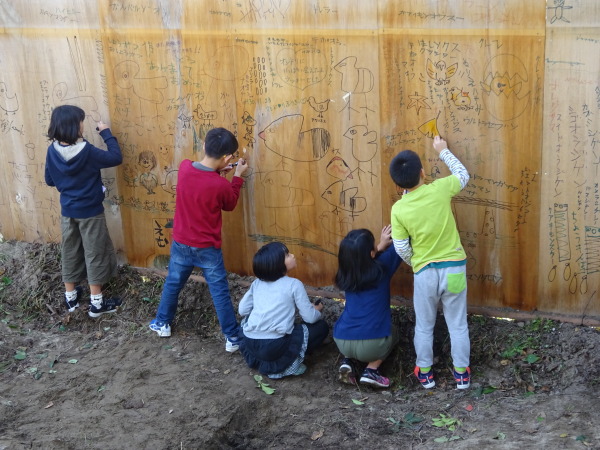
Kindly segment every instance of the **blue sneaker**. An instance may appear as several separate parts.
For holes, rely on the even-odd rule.
[[[435,386],[435,382],[433,376],[433,369],[428,372],[424,374],[420,371],[420,369],[417,365],[414,370],[414,373],[417,378],[421,384],[425,389],[433,388]]]
[[[65,302],[67,306],[69,312],[74,312],[77,307],[78,309],[79,305],[79,300],[82,296],[83,290],[81,286],[77,286],[76,289],[76,295],[75,299],[71,300],[72,301],[67,300],[66,295],[65,293]]]
[[[160,322],[155,319],[154,319],[149,323],[149,328],[154,331],[161,337],[170,337],[171,335],[171,328],[169,324],[168,323]]]
[[[454,377],[457,384],[457,389],[466,389],[470,387],[470,369],[468,366],[465,373],[460,373],[455,370],[453,370]]]
[[[225,347],[226,351],[232,353],[237,351],[241,342],[242,339],[239,337],[233,338],[235,337],[230,337],[226,338],[226,345]]]
[[[390,380],[386,377],[382,376],[377,369],[365,368],[359,381],[364,384],[368,384],[375,387],[388,388],[391,384]]]

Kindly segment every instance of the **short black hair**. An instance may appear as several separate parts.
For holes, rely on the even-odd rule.
[[[375,239],[371,231],[367,229],[351,230],[341,242],[338,254],[338,270],[335,277],[335,284],[340,290],[356,292],[366,290],[375,287],[377,283],[383,276],[384,270],[380,263],[370,255],[375,248]]]
[[[287,268],[285,264],[285,258],[289,251],[285,244],[278,242],[270,242],[259,249],[254,256],[253,261],[253,270],[256,277],[263,281],[275,281],[285,276],[287,272]]]
[[[423,166],[419,157],[418,154],[411,150],[404,150],[394,157],[390,164],[389,171],[392,179],[396,185],[402,188],[410,189],[418,185],[420,178],[420,173]]]
[[[225,128],[220,127],[211,129],[207,134],[205,138],[205,144],[204,149],[207,156],[217,159],[234,153],[238,150],[239,145],[235,135]]]
[[[72,105],[62,105],[53,109],[47,136],[50,140],[54,140],[72,145],[76,143],[80,137],[80,130],[81,124],[85,119],[85,112],[79,107]]]

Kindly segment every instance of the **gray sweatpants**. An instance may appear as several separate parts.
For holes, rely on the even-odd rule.
[[[429,367],[433,365],[433,333],[437,315],[438,304],[441,299],[444,317],[450,334],[452,360],[455,367],[469,367],[470,355],[470,343],[467,319],[467,304],[466,265],[453,267],[439,268],[429,268],[414,276],[414,305],[416,320],[414,343],[416,354],[416,365],[420,367]]]

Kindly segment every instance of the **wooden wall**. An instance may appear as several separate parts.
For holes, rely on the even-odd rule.
[[[168,258],[178,165],[184,158],[200,159],[206,131],[220,125],[235,132],[251,165],[237,210],[225,214],[224,251],[228,271],[250,275],[252,255],[265,241],[284,241],[299,259],[294,275],[313,286],[330,285],[335,272],[337,244],[350,229],[366,227],[378,235],[398,197],[388,174],[388,163],[396,153],[410,147],[422,156],[429,181],[449,173],[431,149],[432,135],[439,132],[469,170],[472,180],[452,204],[467,253],[470,304],[600,317],[597,288],[600,277],[600,196],[598,170],[600,163],[600,8],[595,0],[467,1],[383,0],[367,2],[352,0],[174,0],[168,1],[0,0],[0,170],[0,231],[5,238],[45,242],[60,241],[58,192],[44,185],[43,172],[47,144],[46,133],[52,108],[65,103],[80,105],[87,113],[85,137],[96,145],[103,145],[94,129],[98,118],[108,122],[123,148],[124,164],[104,173],[107,195],[105,205],[112,237],[124,261],[136,266],[163,267]],[[395,292],[410,296],[412,273],[404,268],[394,282]]]

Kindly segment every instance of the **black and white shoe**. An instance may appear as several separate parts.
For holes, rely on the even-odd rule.
[[[67,306],[69,312],[74,312],[77,307],[78,309],[79,305],[79,300],[83,294],[83,290],[81,286],[77,286],[76,289],[76,298],[70,301],[69,300],[68,301],[65,293],[65,302]]]
[[[111,298],[102,300],[102,305],[99,307],[97,307],[92,304],[90,307],[88,314],[90,317],[95,318],[99,317],[104,314],[117,312],[117,307],[122,304],[122,299],[115,297]]]

